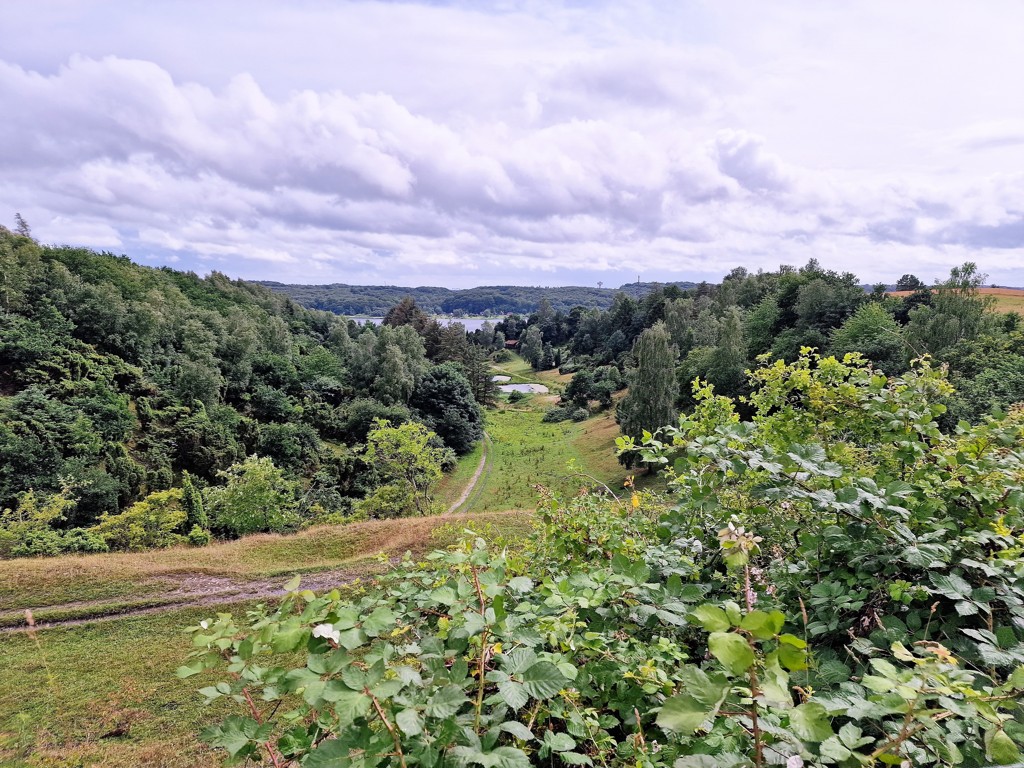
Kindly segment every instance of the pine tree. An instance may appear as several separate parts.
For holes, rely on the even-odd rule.
[[[31,238],[31,228],[20,212],[15,212],[15,233],[22,236]]]

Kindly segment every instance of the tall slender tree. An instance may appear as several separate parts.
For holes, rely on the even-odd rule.
[[[678,389],[674,366],[677,355],[664,322],[659,322],[639,335],[632,350],[637,364],[630,376],[630,390],[619,406],[617,416],[623,434],[640,440],[644,431],[653,432],[676,421],[677,416],[675,405]],[[635,457],[624,456],[624,462],[630,465]]]

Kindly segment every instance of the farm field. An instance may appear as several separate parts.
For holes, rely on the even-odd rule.
[[[993,307],[995,311],[1004,312],[1015,312],[1024,313],[1024,289],[1008,288],[983,288],[978,288],[978,293],[984,297],[991,297],[995,300]],[[910,294],[909,290],[889,293],[894,296],[905,296]]]

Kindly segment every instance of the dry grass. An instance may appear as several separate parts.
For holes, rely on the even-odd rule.
[[[373,561],[375,555],[422,551],[430,545],[432,531],[452,518],[438,517],[360,522],[342,526],[319,526],[291,535],[262,534],[200,548],[177,548],[135,553],[114,553],[0,561],[0,607],[7,611],[25,608],[40,608],[76,602],[120,598],[130,595],[134,598],[150,597],[168,590],[168,582],[187,574],[249,579],[324,570]]]
[[[1024,289],[1002,288],[979,288],[978,292],[981,296],[995,298],[993,309],[998,312],[1016,312],[1024,314]],[[910,291],[889,292],[889,296],[902,297],[910,295]]]
[[[222,610],[241,618],[252,603],[237,602],[232,605],[178,608],[78,625],[49,627],[33,636],[27,632],[0,634],[0,765],[37,768],[61,766],[199,768],[221,764],[223,755],[211,752],[196,738],[203,727],[233,711],[226,702],[204,707],[196,690],[217,680],[211,672],[181,681],[173,675],[191,648],[183,628]],[[163,588],[196,572],[235,578],[306,571],[372,559],[375,553],[422,552],[454,541],[470,525],[486,537],[508,544],[529,528],[527,512],[489,515],[456,515],[359,523],[344,527],[322,527],[291,536],[258,536],[201,549],[0,562],[0,584],[19,570],[24,573],[19,594],[31,594],[33,578],[43,593],[80,596],[74,579],[86,577],[95,593],[105,580],[126,584],[137,595],[139,581],[161,576]]]

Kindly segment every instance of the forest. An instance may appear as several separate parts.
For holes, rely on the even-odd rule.
[[[222,760],[280,766],[633,766],[661,768],[1018,764],[1024,743],[1024,328],[979,290],[986,277],[968,262],[931,287],[911,274],[871,289],[816,262],[757,274],[736,268],[717,285],[649,285],[643,293],[615,292],[607,308],[557,305],[548,298],[472,331],[439,323],[409,294],[385,308],[382,326],[362,326],[254,283],[139,266],[123,256],[39,244],[27,236],[0,229],[0,557],[31,576],[5,590],[31,607],[37,582],[54,592],[52,614],[139,591],[129,610],[164,606],[155,586],[81,575],[153,568],[162,560],[104,560],[110,550],[166,552],[169,571],[180,572],[179,552],[265,560],[258,573],[294,575],[281,592],[246,593],[142,623],[81,636],[140,665],[174,620],[187,627],[189,648],[175,647],[179,692],[203,707],[180,716],[208,724],[184,736],[207,746],[167,765],[201,765]],[[630,474],[622,484],[600,481],[588,465],[563,468],[575,480],[554,490],[539,457],[523,473],[536,509],[491,511],[487,520],[445,515],[433,492],[443,474],[488,467],[492,451],[516,461],[543,453],[510,425],[532,414],[532,441],[561,439],[539,426],[617,424],[617,455]],[[37,628],[28,612],[28,642],[10,641],[18,687],[43,685],[57,704],[63,695],[46,660],[64,656],[47,638],[77,627]],[[324,582],[318,563],[348,563],[371,529],[384,545],[365,581]],[[557,389],[522,406],[534,395],[498,393],[492,375],[532,370]],[[55,734],[45,727],[25,741],[0,728],[0,755],[26,755]],[[485,448],[485,428],[497,434],[500,417],[505,445]],[[55,564],[50,575],[28,566],[44,556]],[[132,740],[130,725],[115,725],[110,738]]]
[[[619,291],[638,299],[660,284],[644,283],[629,283],[618,288],[562,287],[487,286],[456,290],[426,287],[408,288],[390,286],[355,286],[339,284],[321,285],[290,285],[263,280],[262,285],[290,297],[304,306],[344,315],[382,316],[394,305],[406,297],[412,298],[422,310],[431,314],[462,315],[502,315],[514,313],[531,314],[544,299],[556,310],[567,312],[578,306],[590,308],[607,309]],[[690,282],[670,283],[684,289],[696,286]]]
[[[138,266],[127,258],[66,247],[42,247],[28,237],[0,229],[0,510],[0,557],[156,547],[262,531],[292,530],[311,523],[424,511],[422,499],[412,491],[405,464],[412,450],[425,476],[434,477],[472,447],[482,434],[482,408],[493,396],[486,351],[469,344],[462,328],[441,326],[419,313],[416,328],[406,320],[364,328],[330,313],[310,311],[253,283]]]

